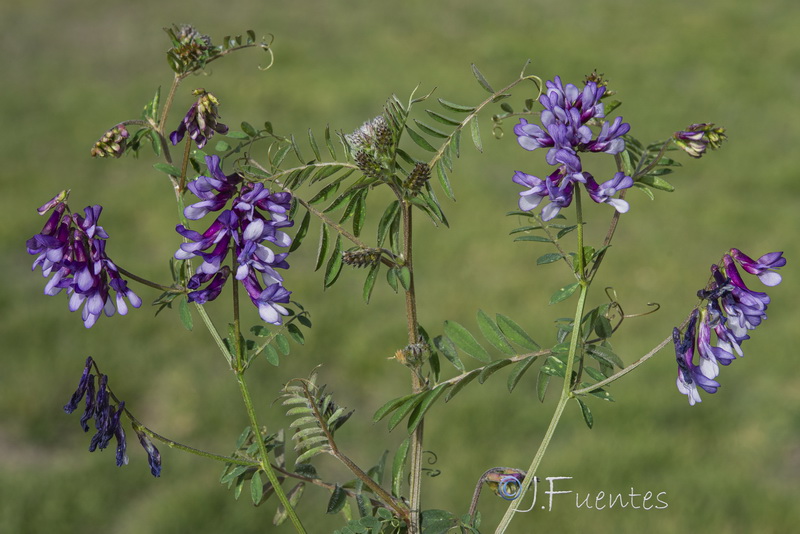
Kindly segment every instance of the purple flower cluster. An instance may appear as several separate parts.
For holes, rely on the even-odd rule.
[[[133,307],[138,308],[142,302],[140,297],[127,287],[127,283],[120,275],[118,268],[105,252],[106,240],[108,235],[98,222],[102,207],[98,205],[86,207],[83,215],[69,213],[66,202],[67,192],[62,192],[37,210],[41,215],[53,211],[40,233],[26,241],[28,254],[37,255],[32,268],[40,266],[44,277],[51,276],[43,291],[48,295],[55,295],[65,288],[70,296],[69,311],[76,311],[85,303],[81,314],[86,328],[92,327],[103,312],[110,317],[115,311],[124,316],[128,310],[127,299]],[[111,294],[112,289],[116,293],[114,298]]]
[[[200,176],[187,186],[201,200],[185,208],[184,213],[188,219],[197,220],[209,213],[220,211],[231,201],[231,208],[223,210],[203,234],[178,225],[175,230],[187,239],[174,256],[181,261],[199,256],[203,261],[188,282],[190,301],[201,303],[213,300],[219,295],[231,272],[230,268],[222,265],[232,248],[236,264],[235,279],[240,281],[265,322],[281,324],[283,316],[289,313],[281,304],[289,303],[290,292],[282,286],[283,279],[276,269],[290,268],[285,259],[289,253],[276,253],[264,243],[287,248],[293,240],[279,228],[291,227],[294,223],[289,218],[291,194],[284,192],[271,193],[262,183],[244,183],[241,174],[225,175],[220,168],[220,157],[207,155],[206,162],[210,176]]]
[[[588,124],[591,120],[605,118],[604,106],[600,101],[607,88],[592,81],[587,81],[582,91],[572,84],[563,85],[558,75],[554,80],[546,82],[546,91],[538,100],[544,108],[540,118],[542,126],[530,123],[523,118],[513,129],[521,148],[532,151],[538,148],[547,148],[546,162],[557,169],[544,179],[518,171],[514,175],[513,182],[528,188],[520,194],[519,207],[526,212],[535,209],[546,196],[551,203],[542,210],[542,219],[546,221],[555,217],[561,208],[569,206],[572,200],[575,184],[582,183],[595,203],[607,203],[621,213],[628,212],[628,203],[621,199],[613,198],[618,192],[633,185],[632,178],[619,172],[610,180],[599,185],[590,173],[583,171],[579,152],[603,152],[614,155],[623,151],[626,146],[622,136],[630,130],[630,125],[622,122],[622,118],[618,117],[612,122],[604,121],[597,137],[593,138],[593,133]]]
[[[701,402],[698,386],[708,393],[715,393],[720,385],[715,379],[719,373],[719,365],[728,365],[738,356],[744,356],[741,347],[742,342],[750,338],[748,332],[754,329],[767,317],[765,313],[771,298],[765,293],[751,290],[745,284],[736,268],[736,262],[748,273],[756,275],[766,286],[774,286],[780,283],[781,277],[775,270],[787,264],[782,252],[768,253],[755,260],[735,248],[723,257],[722,266],[712,265],[712,279],[706,288],[698,292],[698,296],[706,302],[705,307],[693,311],[683,337],[677,327],[672,331],[678,366],[677,388],[681,393],[687,395],[690,405]],[[712,330],[716,338],[715,347],[711,343]],[[695,349],[699,357],[698,365],[694,363]]]
[[[121,401],[115,406],[111,401],[111,395],[107,385],[108,381],[107,375],[101,374],[97,377],[91,373],[93,365],[93,359],[88,357],[78,386],[70,400],[64,407],[64,411],[68,414],[73,413],[78,407],[81,400],[85,397],[85,408],[80,420],[80,425],[86,433],[89,429],[89,420],[94,418],[96,432],[90,440],[89,451],[102,450],[108,446],[112,438],[116,439],[117,444],[116,455],[116,463],[118,467],[128,464],[128,458],[126,452],[126,436],[121,424],[121,417],[124,411],[125,403]],[[157,449],[149,442],[149,448],[145,446],[149,459],[152,474],[156,477],[160,475],[161,465],[160,455]]]

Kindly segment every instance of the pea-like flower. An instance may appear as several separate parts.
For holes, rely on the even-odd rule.
[[[719,383],[703,374],[701,367],[693,363],[695,343],[695,331],[698,315],[697,310],[693,310],[685,335],[682,339],[680,332],[677,328],[673,328],[673,340],[675,347],[678,370],[677,386],[679,391],[688,396],[690,406],[702,401],[697,388],[699,387],[709,393],[715,393],[719,387]]]
[[[177,145],[183,138],[188,131],[190,137],[195,143],[198,149],[202,149],[215,132],[223,135],[229,131],[227,126],[219,122],[218,106],[219,102],[215,96],[201,88],[194,91],[194,95],[199,95],[198,99],[190,108],[176,130],[169,135],[172,144]]]
[[[560,209],[570,205],[575,184],[584,184],[592,199],[598,203],[607,203],[621,213],[627,213],[629,206],[624,200],[612,198],[620,191],[633,185],[632,179],[619,172],[610,180],[598,185],[590,174],[583,171],[580,152],[603,152],[614,155],[623,151],[626,145],[622,136],[630,130],[630,125],[622,122],[622,117],[616,117],[613,122],[604,121],[600,126],[600,132],[595,139],[589,123],[597,124],[598,120],[606,117],[602,100],[607,88],[592,81],[587,81],[582,91],[572,84],[563,85],[561,78],[557,77],[552,81],[546,81],[546,90],[539,100],[544,109],[540,116],[541,127],[522,118],[513,130],[521,147],[530,151],[547,147],[546,162],[557,167],[556,171],[543,180],[518,171],[514,176],[513,181],[530,189],[520,193],[519,207],[526,212],[537,207],[543,198],[548,197],[551,203],[542,210],[542,219],[546,221],[556,216]]]
[[[65,193],[61,193],[37,210],[41,215],[52,209],[51,215],[41,231],[26,242],[28,253],[37,257],[31,268],[41,266],[43,277],[50,277],[44,292],[48,295],[55,295],[65,288],[69,296],[69,309],[74,312],[83,307],[82,318],[87,329],[93,326],[102,313],[110,317],[116,312],[124,316],[128,311],[128,301],[135,309],[141,306],[141,298],[128,288],[127,281],[123,279],[116,264],[106,255],[106,241],[109,237],[98,221],[103,208],[98,205],[86,207],[83,215],[68,212]]]
[[[697,293],[705,305],[694,310],[682,340],[679,329],[675,328],[673,334],[679,370],[677,386],[680,392],[687,395],[691,405],[701,401],[697,386],[709,393],[715,393],[720,384],[715,380],[720,370],[719,365],[728,365],[738,357],[743,357],[742,343],[750,338],[749,332],[755,329],[767,318],[766,311],[770,298],[766,293],[750,290],[741,277],[736,266],[737,261],[747,273],[756,275],[767,285],[777,285],[782,279],[775,270],[787,264],[782,252],[767,253],[755,261],[736,248],[724,255],[720,265],[711,265],[712,276],[708,285]],[[695,344],[699,358],[699,365],[694,363]],[[711,332],[716,336],[716,343],[712,345]]]
[[[281,324],[282,317],[289,313],[282,304],[288,303],[290,292],[283,287],[283,279],[276,269],[288,269],[287,253],[276,253],[272,247],[289,247],[293,241],[282,229],[295,224],[289,218],[292,196],[285,192],[272,192],[261,183],[244,183],[240,174],[226,175],[220,170],[220,159],[216,156],[207,156],[206,161],[211,177],[201,176],[189,184],[189,189],[202,201],[185,208],[184,213],[189,219],[199,219],[210,212],[216,212],[227,206],[203,234],[180,225],[175,228],[186,240],[175,254],[175,258],[183,260],[200,257],[203,261],[188,282],[189,300],[203,304],[213,300],[219,296],[232,271],[234,278],[242,284],[263,320],[273,324]],[[234,268],[222,265],[232,250],[235,264]]]

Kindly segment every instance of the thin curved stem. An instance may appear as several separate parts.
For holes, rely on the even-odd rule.
[[[577,272],[579,276],[580,292],[573,322],[570,345],[566,363],[563,386],[560,397],[546,432],[521,485],[519,495],[509,506],[494,534],[501,534],[506,531],[522,499],[535,478],[536,472],[553,436],[568,401],[574,397],[573,391],[572,373],[581,335],[581,325],[590,283],[585,277],[584,238],[582,209],[580,189],[576,187],[574,196],[576,209],[577,231]]]

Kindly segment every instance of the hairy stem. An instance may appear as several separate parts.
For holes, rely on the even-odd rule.
[[[419,337],[412,253],[413,238],[412,227],[412,207],[409,201],[401,200],[404,241],[403,259],[410,273],[410,282],[405,294],[408,337],[409,344],[417,343]],[[410,515],[408,534],[416,534],[420,533],[419,519],[421,491],[424,420],[420,420],[411,437],[410,452],[411,459],[409,497]],[[415,394],[421,392],[426,386],[420,378],[419,367],[418,363],[416,368],[412,370],[412,389]]]

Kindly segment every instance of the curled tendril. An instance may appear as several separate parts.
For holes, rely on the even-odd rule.
[[[473,523],[477,512],[477,504],[484,484],[488,485],[493,492],[504,499],[510,501],[517,499],[521,495],[522,483],[526,476],[526,472],[519,469],[507,467],[493,467],[484,472],[477,482],[471,503],[468,513]],[[537,482],[539,478],[534,478]]]
[[[271,46],[274,40],[274,35],[269,34],[269,38],[268,42],[261,42],[260,46],[263,50],[269,54],[270,60],[269,64],[265,67],[258,66],[259,71],[265,71],[270,69],[274,63],[274,54],[272,51]]]
[[[502,478],[498,484],[497,493],[505,500],[513,501],[520,496],[521,483],[517,476],[511,475],[507,475]]]
[[[439,469],[429,468],[422,468],[422,470],[428,477],[432,478],[440,475],[443,472]],[[422,452],[424,454],[428,454],[430,455],[427,461],[428,465],[435,465],[438,461],[438,457],[433,451],[427,450]]]

